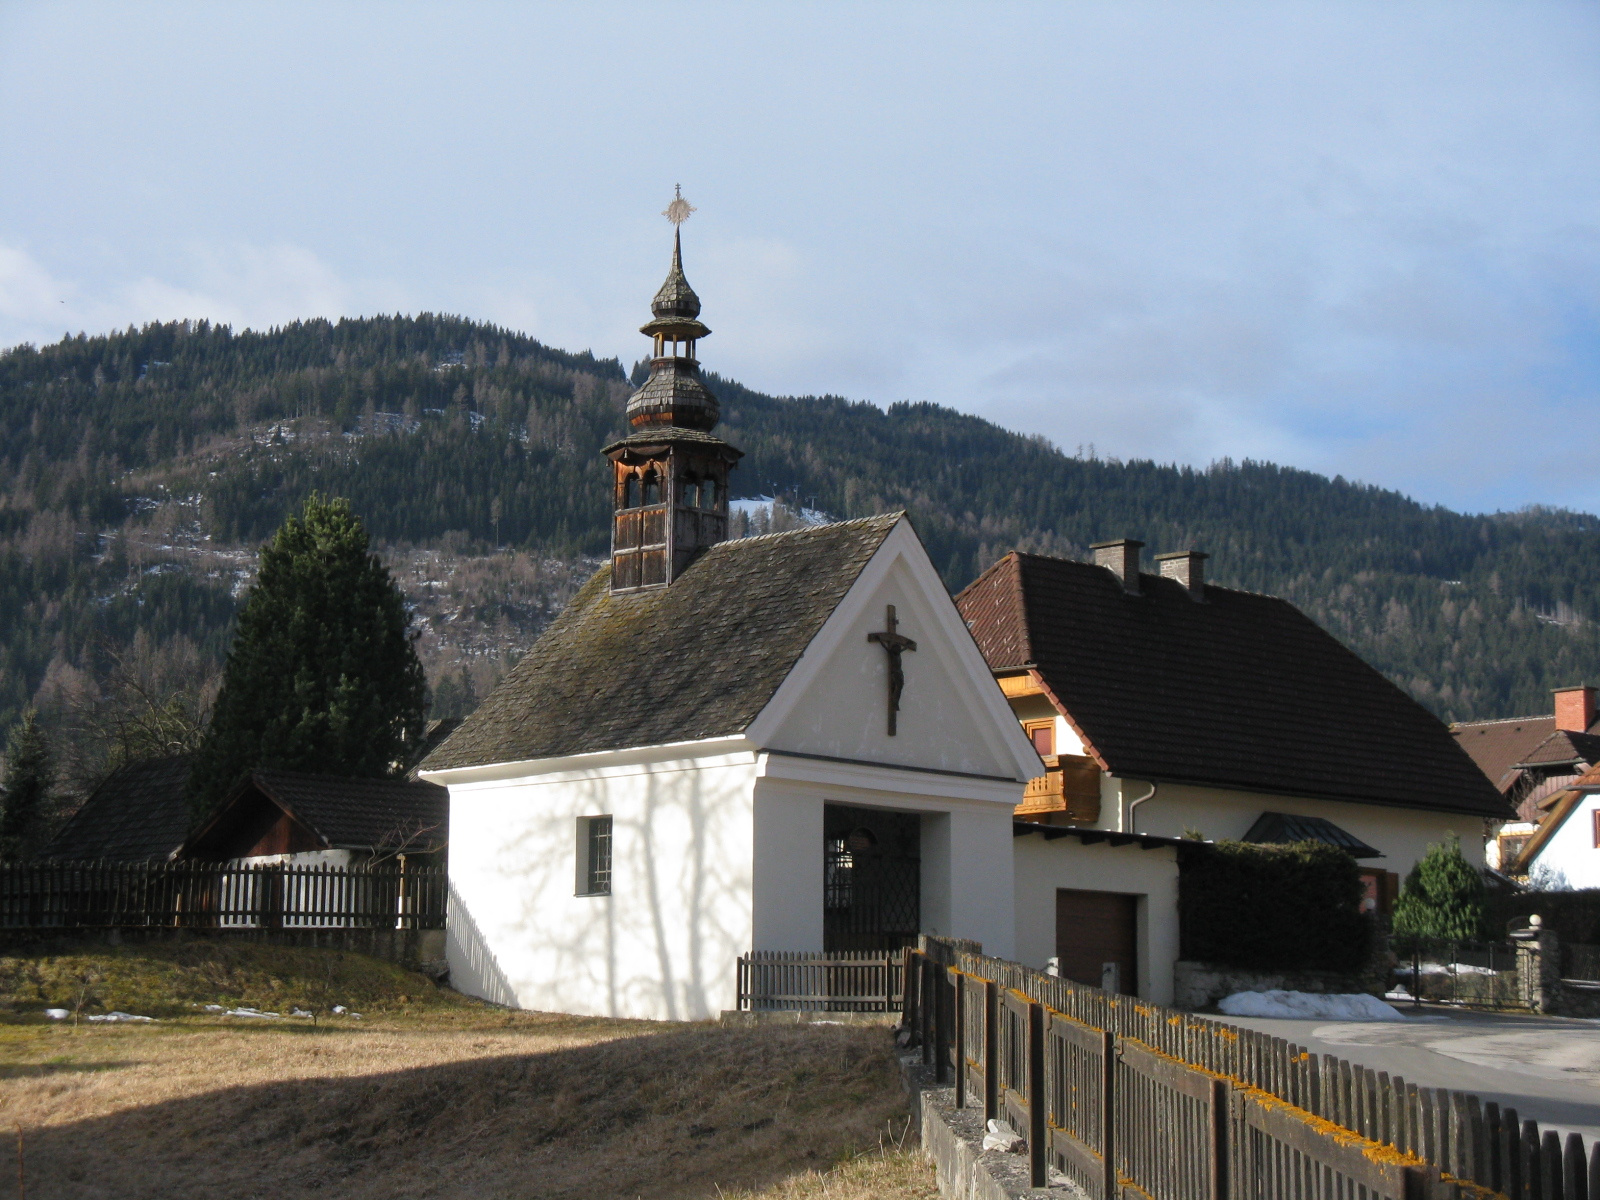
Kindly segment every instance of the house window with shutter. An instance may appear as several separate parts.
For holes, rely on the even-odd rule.
[[[1024,728],[1036,752],[1042,757],[1053,755],[1055,751],[1055,734],[1054,721],[1026,722]]]
[[[578,865],[577,894],[582,895],[609,895],[612,890],[612,837],[613,819],[610,815],[580,818],[578,824]]]

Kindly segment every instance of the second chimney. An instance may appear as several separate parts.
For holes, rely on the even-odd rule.
[[[1596,718],[1596,688],[1586,685],[1554,690],[1555,710],[1555,725],[1558,730],[1572,732],[1587,732]]]
[[[1209,556],[1204,553],[1190,550],[1166,553],[1155,556],[1161,576],[1178,582],[1188,590],[1193,599],[1203,601],[1205,596],[1204,563]]]
[[[1095,565],[1109,569],[1116,575],[1126,591],[1136,594],[1140,592],[1140,551],[1145,543],[1131,539],[1118,539],[1091,544]]]

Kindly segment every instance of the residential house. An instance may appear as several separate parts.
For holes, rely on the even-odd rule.
[[[1593,767],[1534,804],[1537,818],[1514,855],[1504,860],[1505,873],[1528,878],[1545,887],[1600,888],[1600,766]]]
[[[1465,854],[1482,862],[1484,823],[1507,816],[1507,806],[1436,718],[1285,600],[1205,583],[1203,554],[1187,552],[1158,556],[1159,574],[1141,571],[1139,542],[1125,539],[1095,545],[1093,564],[1013,552],[998,562],[956,597],[961,611],[1047,771],[1030,783],[1016,816],[1033,824],[1130,835],[1281,842],[1311,838],[1346,848],[1362,863],[1372,905],[1386,904],[1401,876],[1435,843],[1458,834]],[[1056,935],[1063,957],[1112,901],[1090,894],[1057,900]],[[1111,892],[1136,895],[1137,887],[1112,881]]]
[[[1456,723],[1450,729],[1464,749],[1515,810],[1512,818],[1499,826],[1487,849],[1487,865],[1508,874],[1519,873],[1525,847],[1551,809],[1547,802],[1569,789],[1590,767],[1600,762],[1600,722],[1596,718],[1596,689],[1587,685],[1554,690],[1554,711],[1551,715]]]

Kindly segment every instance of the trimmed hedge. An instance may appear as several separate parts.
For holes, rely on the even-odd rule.
[[[1179,902],[1182,957],[1187,960],[1256,970],[1317,970],[1358,973],[1368,963],[1374,923],[1360,911],[1362,887],[1357,864],[1345,851],[1316,841],[1272,846],[1228,841],[1196,842],[1181,851]]]
[[[1518,926],[1525,926],[1527,916],[1539,914],[1545,927],[1551,929],[1565,942],[1600,944],[1600,888],[1569,891],[1532,891],[1492,894],[1489,902],[1492,931],[1497,939],[1503,939],[1511,922],[1515,920]]]

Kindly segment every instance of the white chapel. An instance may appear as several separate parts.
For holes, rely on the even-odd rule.
[[[707,334],[675,240],[671,269],[641,330],[654,341],[650,377],[627,404],[628,434],[607,448],[614,497],[613,554],[482,706],[424,762],[421,776],[450,789],[449,966],[454,987],[509,1006],[585,1014],[696,1020],[736,1007],[735,959],[753,950],[808,951],[897,948],[921,931],[981,940],[987,952],[1010,958],[1016,934],[1012,819],[1027,780],[1045,769],[906,516],[894,514],[728,541],[728,477],[741,453],[715,435],[719,404],[700,377],[695,346]],[[667,214],[679,225],[689,209],[677,201]]]

